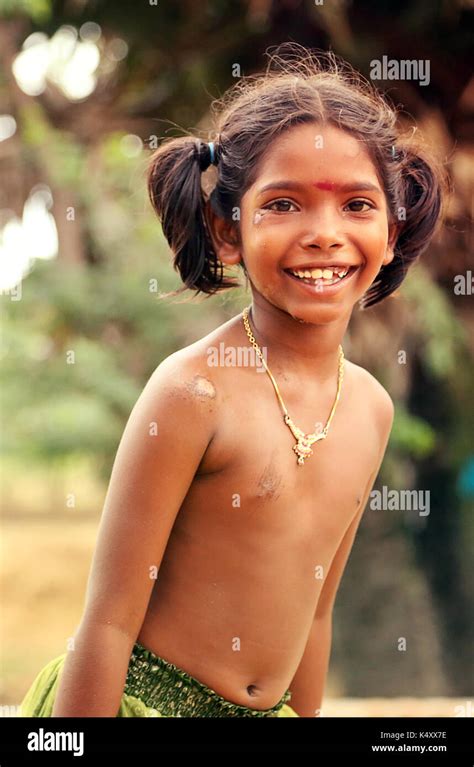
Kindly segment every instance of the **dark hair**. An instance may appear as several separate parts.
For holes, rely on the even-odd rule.
[[[402,282],[409,268],[428,245],[439,220],[446,180],[443,166],[426,147],[413,129],[404,134],[396,127],[398,112],[378,90],[348,63],[331,52],[311,50],[294,43],[283,43],[271,54],[266,72],[242,78],[219,99],[212,103],[211,112],[216,115],[215,147],[216,151],[217,182],[210,198],[213,210],[223,218],[233,222],[242,197],[258,176],[258,169],[273,139],[293,126],[313,122],[334,126],[344,130],[363,142],[376,168],[386,196],[390,222],[397,223],[398,231],[393,260],[381,268],[379,274],[359,303],[362,309],[374,305],[395,291]],[[207,199],[201,185],[201,174],[213,160],[209,145],[192,135],[165,140],[151,157],[148,179],[149,198],[162,223],[164,234],[174,254],[174,266],[180,273],[184,287],[165,295],[175,295],[188,288],[200,293],[212,294],[220,290],[238,286],[239,282],[226,276],[214,250],[204,215],[204,205]]]

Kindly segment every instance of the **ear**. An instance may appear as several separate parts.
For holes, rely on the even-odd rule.
[[[218,216],[214,211],[209,201],[206,201],[204,208],[204,213],[206,222],[212,241],[215,252],[219,260],[226,265],[234,265],[239,263],[242,259],[240,238],[238,228],[235,222],[230,222]]]
[[[383,260],[383,265],[386,265],[392,261],[394,257],[394,250],[396,242],[398,237],[399,229],[396,223],[392,223],[389,225],[388,236],[388,240],[386,250],[386,254]]]

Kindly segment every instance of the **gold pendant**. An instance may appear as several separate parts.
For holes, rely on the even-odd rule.
[[[252,346],[263,363],[266,371],[270,378],[284,415],[284,420],[292,432],[297,441],[296,445],[292,448],[298,457],[297,461],[298,465],[303,465],[305,460],[313,453],[311,446],[316,442],[326,437],[339,399],[344,373],[344,353],[341,345],[339,345],[339,359],[337,389],[335,400],[326,424],[324,428],[318,433],[306,434],[301,430],[292,422],[282,398],[275,380],[252,333],[248,319],[248,314],[249,308],[245,308],[242,314],[245,330]]]
[[[324,429],[317,434],[306,434],[293,423],[289,415],[284,415],[284,421],[289,427],[297,441],[297,444],[292,448],[298,457],[297,463],[300,465],[304,465],[304,461],[313,454],[311,447],[314,443],[325,438],[326,436]]]

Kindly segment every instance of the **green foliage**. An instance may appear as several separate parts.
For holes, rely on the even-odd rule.
[[[390,440],[391,447],[415,459],[423,458],[431,453],[434,449],[436,445],[436,434],[433,428],[423,420],[409,413],[401,402],[397,402],[395,408],[395,415]]]
[[[75,187],[85,164],[85,151],[73,134],[54,128],[48,120],[44,112],[38,103],[31,101],[20,110],[24,155],[25,161],[34,160],[36,164],[42,166],[50,182],[59,185]]]
[[[417,335],[423,339],[422,355],[428,369],[435,377],[444,379],[454,376],[466,351],[467,341],[467,335],[448,297],[431,277],[425,266],[420,263],[414,269],[404,284],[402,292],[407,299],[410,310],[413,314],[413,325],[417,330]]]
[[[52,4],[51,0],[2,0],[0,7],[1,14],[5,17],[12,15],[24,14],[37,23],[47,22],[51,16],[52,10]]]
[[[137,382],[119,367],[117,356],[107,344],[99,344],[72,331],[73,326],[60,313],[60,306],[40,303],[32,291],[24,290],[22,301],[7,304],[3,319],[2,378],[3,452],[30,460],[44,461],[65,459],[72,454],[108,454],[121,435],[124,414],[129,411],[138,394]],[[31,283],[39,281],[36,274],[31,276]],[[32,320],[36,329],[31,329]]]

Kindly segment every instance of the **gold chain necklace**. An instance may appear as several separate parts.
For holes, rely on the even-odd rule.
[[[266,371],[269,375],[283,411],[284,421],[290,429],[297,442],[292,448],[298,457],[297,461],[298,465],[304,465],[304,461],[313,453],[311,446],[316,442],[326,438],[340,395],[344,372],[344,356],[342,346],[339,346],[338,380],[336,397],[326,424],[322,430],[317,433],[306,434],[294,424],[288,413],[287,409],[284,403],[275,380],[267,365],[261,350],[254,337],[251,330],[248,317],[249,307],[246,307],[242,313],[244,326],[249,340],[265,367]]]

